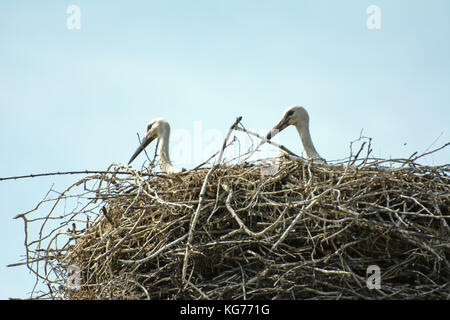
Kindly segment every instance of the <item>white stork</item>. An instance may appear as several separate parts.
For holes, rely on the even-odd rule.
[[[157,153],[159,157],[159,165],[162,172],[169,174],[177,173],[181,171],[173,167],[169,156],[169,147],[170,127],[169,123],[165,120],[161,118],[156,118],[150,122],[148,126],[146,135],[142,141],[140,145],[130,159],[128,165],[144,150],[146,146],[152,142],[156,138],[158,138]]]
[[[326,162],[318,153],[315,148],[310,135],[309,126],[309,116],[307,112],[303,107],[299,106],[292,106],[287,109],[284,113],[280,121],[273,127],[271,131],[267,134],[266,139],[269,140],[278,133],[290,125],[294,125],[299,133],[304,149],[307,159],[312,160],[318,160],[321,162]]]

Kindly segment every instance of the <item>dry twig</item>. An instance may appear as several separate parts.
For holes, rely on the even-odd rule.
[[[44,299],[403,299],[448,299],[450,270],[449,210],[450,206],[450,166],[427,167],[414,162],[418,157],[407,159],[369,159],[370,144],[361,146],[356,155],[329,165],[319,165],[306,161],[283,160],[273,175],[262,174],[262,162],[257,161],[244,165],[222,166],[221,161],[231,131],[237,128],[239,117],[229,131],[214,166],[208,169],[197,169],[171,176],[135,171],[131,168],[116,164],[102,172],[97,172],[78,181],[61,193],[51,190],[34,209],[16,216],[24,221],[25,243],[25,260],[9,266],[25,265],[36,277],[36,284],[30,297]],[[381,290],[371,290],[364,284],[368,265],[378,265],[382,271]],[[68,286],[67,266],[79,267],[81,279],[79,289]],[[368,148],[365,159],[358,159],[364,148]],[[46,215],[36,215],[44,209],[49,211]]]

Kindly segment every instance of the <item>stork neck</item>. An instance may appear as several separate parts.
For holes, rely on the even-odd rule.
[[[301,139],[306,156],[307,159],[322,159],[322,158],[318,153],[315,148],[310,135],[309,127],[308,123],[297,123],[296,127]]]
[[[158,141],[158,149],[159,163],[161,171],[165,173],[172,173],[179,172],[179,170],[173,167],[173,166],[170,159],[169,152],[169,138],[170,132],[167,132],[161,136]]]

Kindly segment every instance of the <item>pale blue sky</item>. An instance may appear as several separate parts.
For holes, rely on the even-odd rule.
[[[1,0],[0,5],[0,177],[68,170],[103,170],[113,162],[125,164],[137,146],[136,132],[143,134],[148,122],[155,117],[164,117],[170,122],[173,132],[179,128],[192,133],[195,122],[201,120],[203,130],[218,130],[224,134],[236,117],[241,115],[245,126],[256,131],[268,130],[278,121],[285,107],[296,104],[303,105],[310,113],[312,137],[319,153],[328,160],[348,157],[349,142],[357,138],[361,132],[373,139],[373,156],[388,158],[407,157],[415,151],[422,152],[449,142],[450,98],[450,4],[449,0],[293,1],[233,0],[159,1],[42,1]],[[69,176],[0,182],[0,298],[26,297],[33,284],[33,279],[24,268],[5,268],[6,264],[17,262],[23,253],[23,223],[11,217],[35,206],[53,184],[60,191],[81,177]],[[81,30],[70,30],[66,27],[67,7],[73,3],[81,8]],[[381,30],[369,30],[366,26],[368,5],[378,5],[381,10]],[[289,128],[280,135],[280,141],[296,153],[302,152],[295,128]],[[421,160],[423,164],[434,165],[449,163],[449,149]],[[191,168],[198,164],[191,159],[183,159],[173,154],[174,166]],[[146,157],[138,157],[134,166],[140,166]]]

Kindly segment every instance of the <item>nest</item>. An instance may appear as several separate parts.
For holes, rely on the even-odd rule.
[[[304,161],[284,159],[274,167],[258,162],[199,169],[171,176],[138,171],[115,164],[104,173],[85,177],[53,199],[42,201],[55,203],[47,216],[32,220],[28,213],[21,215],[25,222],[25,232],[29,223],[39,221],[42,226],[37,240],[26,239],[27,252],[25,264],[36,274],[37,282],[45,284],[44,289],[34,290],[33,298],[68,299],[449,299],[450,264],[449,211],[450,203],[448,165],[437,167],[420,166],[409,161],[396,168],[386,168],[383,161],[322,165]],[[56,215],[57,203],[70,199],[69,191],[76,187],[83,189],[76,194],[77,204],[74,209]],[[68,271],[71,265],[75,269],[77,285],[69,285],[75,274]],[[374,278],[378,269],[380,278]],[[80,206],[80,199],[87,201]]]

